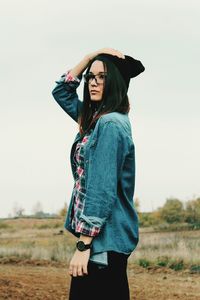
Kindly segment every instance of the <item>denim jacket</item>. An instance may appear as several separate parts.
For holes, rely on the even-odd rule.
[[[97,226],[101,229],[99,234],[93,240],[92,254],[96,254],[107,251],[114,251],[130,255],[132,251],[136,248],[139,238],[138,233],[138,217],[135,209],[133,200],[135,184],[135,148],[132,136],[131,126],[128,115],[117,112],[113,112],[104,115],[99,118],[85,147],[85,159],[84,163],[85,175],[85,186],[86,190],[84,210],[80,217],[83,220]],[[74,121],[78,122],[78,115],[82,107],[82,103],[77,94],[76,90],[81,82],[64,82],[65,74],[63,74],[60,80],[56,81],[56,85],[52,92],[53,97],[62,108]],[[79,238],[80,234],[73,231],[70,226],[73,194],[72,193],[70,204],[68,210],[64,227],[73,234]],[[73,161],[73,157],[77,141],[81,138],[80,133],[78,131],[71,148],[70,159],[72,174],[75,180],[75,165]],[[81,81],[82,75],[77,76]]]

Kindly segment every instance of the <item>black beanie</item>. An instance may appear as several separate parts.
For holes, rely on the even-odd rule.
[[[137,60],[130,56],[126,55],[125,54],[125,59],[121,58],[118,57],[118,56],[107,54],[101,53],[103,54],[100,54],[93,59],[93,61],[99,57],[104,57],[108,59],[112,62],[113,62],[120,72],[122,76],[125,81],[128,90],[130,79],[135,77],[137,76],[145,70],[145,68],[141,62],[142,61]]]

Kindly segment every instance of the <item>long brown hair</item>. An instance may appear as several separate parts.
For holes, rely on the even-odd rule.
[[[79,129],[80,135],[84,134],[92,128],[94,127],[98,119],[103,115],[112,112],[119,112],[124,114],[130,112],[130,105],[127,93],[127,88],[125,82],[118,69],[111,61],[100,55],[98,55],[90,62],[86,71],[86,74],[89,73],[92,63],[96,60],[102,61],[104,66],[104,70],[108,71],[105,81],[101,104],[98,110],[97,114],[93,119],[93,112],[90,106],[90,95],[87,83],[84,83],[83,98],[83,106],[78,118]]]

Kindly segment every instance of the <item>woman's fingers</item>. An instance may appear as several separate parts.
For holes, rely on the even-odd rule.
[[[120,58],[125,59],[125,55],[121,52],[115,49],[111,48],[103,48],[101,49],[96,51],[90,54],[89,55],[90,59],[92,59],[99,54],[107,54],[114,55]]]
[[[77,266],[72,264],[70,264],[69,269],[69,273],[71,276],[75,276],[76,278],[77,274]]]
[[[72,276],[76,277],[77,275],[77,269],[75,265],[73,265],[72,268]]]
[[[90,250],[88,249],[87,251],[81,252],[77,250],[75,252],[69,264],[69,273],[70,275],[75,277],[78,276],[83,276],[83,275],[88,273],[87,271],[87,267],[90,255]]]
[[[84,274],[88,274],[87,269],[87,265],[76,265],[72,266],[72,264],[69,268],[69,275],[76,277],[79,276],[83,276]]]
[[[115,53],[120,56],[124,55],[118,50],[114,49],[113,48],[114,53]]]
[[[77,267],[75,265],[73,268],[73,276],[76,277],[77,277]]]
[[[77,268],[77,272],[78,276],[83,276],[82,267],[83,266],[78,266]]]
[[[125,58],[124,54],[118,50],[111,48],[103,48],[102,51],[102,53],[105,53],[118,56],[120,58]]]
[[[83,265],[83,273],[87,275],[88,275],[87,265]]]

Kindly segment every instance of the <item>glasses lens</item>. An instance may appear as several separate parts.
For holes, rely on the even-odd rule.
[[[98,74],[96,75],[90,74],[89,73],[84,75],[84,79],[86,83],[91,83],[94,78],[95,78],[97,83],[99,83],[99,84],[104,82],[106,75],[107,74]]]
[[[97,82],[99,83],[103,83],[105,79],[106,75],[107,74],[100,74],[96,75]]]
[[[90,82],[89,81],[91,76],[89,75],[91,74],[85,74],[84,77],[85,84],[86,83]]]

